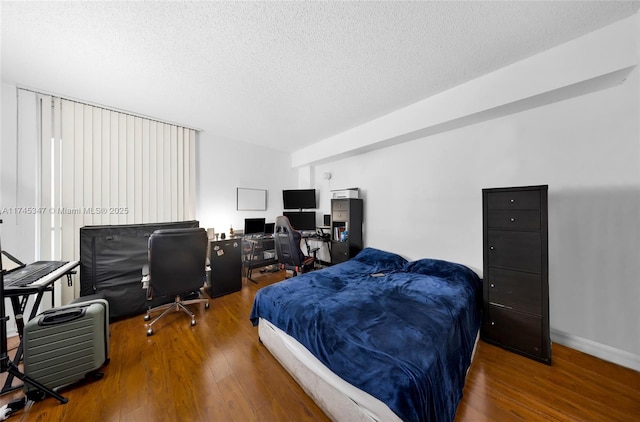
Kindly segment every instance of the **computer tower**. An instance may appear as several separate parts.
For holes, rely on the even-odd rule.
[[[209,257],[211,270],[207,288],[207,292],[212,298],[242,290],[242,238],[232,238],[230,239],[209,242]]]

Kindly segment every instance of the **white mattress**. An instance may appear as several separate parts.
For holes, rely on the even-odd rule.
[[[385,403],[348,383],[334,373],[325,366],[303,346],[293,338],[266,320],[261,318],[258,327],[259,337],[262,342],[272,354],[325,413],[331,419],[338,422],[373,421],[393,422],[401,420]],[[478,338],[477,336],[471,361],[474,359]]]

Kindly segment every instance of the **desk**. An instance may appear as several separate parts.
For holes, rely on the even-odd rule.
[[[36,316],[44,293],[49,291],[52,292],[52,305],[53,303],[53,284],[62,277],[66,276],[69,286],[72,282],[71,275],[75,273],[74,269],[79,265],[79,261],[71,261],[65,265],[41,278],[28,286],[22,287],[8,286],[4,287],[4,296],[10,299],[14,315],[20,342],[13,359],[13,364],[17,367],[23,356],[23,345],[22,341],[24,330],[24,313],[30,296],[36,294],[35,301],[27,321],[30,320]],[[16,386],[12,386],[14,376],[9,373],[3,387],[0,391],[0,395],[4,394],[17,389],[22,388],[22,385]]]
[[[252,279],[252,273],[253,269],[277,264],[278,262],[275,251],[275,242],[272,236],[268,235],[267,236],[257,237],[243,237],[243,257],[242,261],[243,265],[244,273],[248,280],[257,283],[256,281]]]
[[[303,233],[302,239],[305,243],[307,251],[307,256],[311,256],[315,251],[316,257],[316,261],[321,264],[326,265],[330,264],[331,256],[331,250],[332,245],[330,237],[324,237],[321,235],[315,233],[310,235],[304,235]],[[322,259],[324,254],[322,252],[322,246],[326,246],[327,250],[327,255],[325,256],[329,259]],[[308,242],[319,242],[312,246]]]

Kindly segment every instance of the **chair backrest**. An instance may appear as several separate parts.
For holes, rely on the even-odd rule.
[[[288,218],[284,216],[278,216],[276,218],[273,237],[277,256],[279,263],[292,266],[301,266],[306,258],[300,247],[300,244],[302,237],[301,233],[293,228],[290,223]]]
[[[150,285],[154,296],[173,296],[195,291],[204,285],[206,278],[206,260],[208,239],[205,228],[180,228],[176,229],[165,229],[154,231],[149,238],[148,244]]]

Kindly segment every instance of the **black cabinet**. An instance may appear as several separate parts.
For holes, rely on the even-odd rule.
[[[242,238],[233,238],[229,239],[209,242],[209,257],[211,270],[209,284],[207,288],[209,296],[213,298],[241,290],[242,286]]]
[[[483,189],[483,239],[484,243],[483,322],[481,333],[483,340],[545,363],[551,364],[551,351],[548,290],[548,250],[547,185],[510,188]]]
[[[345,198],[343,199],[331,199],[331,231],[332,235],[331,254],[331,263],[336,264],[347,260],[353,257],[362,250],[363,246],[362,226],[363,214],[363,199]],[[346,234],[342,234],[346,231]]]

